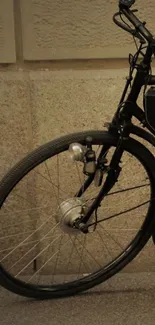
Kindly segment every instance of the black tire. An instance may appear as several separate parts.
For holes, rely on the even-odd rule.
[[[151,199],[147,214],[141,228],[133,239],[125,253],[121,255],[112,263],[107,267],[100,270],[79,280],[60,285],[49,286],[39,285],[39,286],[27,283],[24,282],[15,278],[5,270],[2,263],[0,267],[0,284],[7,289],[17,294],[28,297],[32,297],[40,299],[55,298],[63,297],[75,294],[88,289],[108,279],[118,272],[128,264],[140,251],[148,241],[152,233],[152,229],[155,224],[155,201]],[[87,136],[92,136],[94,144],[106,145],[115,147],[117,143],[117,139],[112,136],[107,132],[101,131],[87,131],[84,132],[68,135],[47,143],[31,153],[15,166],[3,179],[0,184],[0,206],[1,208],[9,194],[19,181],[30,171],[36,166],[47,159],[58,153],[68,149],[69,145],[74,142],[79,142],[84,145]],[[143,166],[147,173],[150,183],[151,198],[155,198],[155,174],[154,170],[155,162],[153,155],[141,144],[135,140],[130,138],[124,142],[124,149],[138,159]]]

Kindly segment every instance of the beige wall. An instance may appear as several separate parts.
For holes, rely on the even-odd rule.
[[[127,61],[122,59],[126,57],[132,43],[131,38],[113,25],[111,16],[117,10],[116,1],[96,1],[92,2],[74,1],[58,1],[20,0],[14,1],[8,0],[0,3],[0,24],[1,28],[0,57],[0,136],[1,140],[0,145],[0,176],[2,177],[7,171],[12,166],[34,148],[54,138],[67,133],[90,129],[102,129],[105,122],[110,120],[115,110],[120,97],[127,73]],[[150,242],[148,246],[133,264],[128,267],[129,271],[154,270],[154,248]],[[145,1],[137,0],[137,5],[140,9],[140,16],[148,21],[150,27],[154,26],[154,17],[155,7],[154,0],[149,0],[149,10],[143,10]],[[7,225],[11,221],[7,218],[1,219],[1,223]],[[27,188],[23,190],[26,197],[31,195]],[[55,59],[62,59],[62,61],[51,61]],[[74,60],[75,59],[88,59],[86,60]],[[59,20],[61,24],[58,29]]]
[[[99,0],[94,1],[70,0],[61,1],[61,0],[52,1],[46,0],[7,0],[0,3],[0,63],[14,62],[20,55],[23,60],[50,60],[55,59],[112,58],[121,58],[127,56],[129,49],[133,48],[132,38],[126,33],[115,26],[112,20],[112,16],[118,9],[118,0],[107,1]],[[154,28],[154,19],[155,7],[154,0],[149,0],[146,5],[145,1],[137,0],[136,3],[138,9],[140,18],[147,21],[149,28]]]
[[[13,1],[11,0],[7,0],[5,1],[1,1],[0,4],[0,63],[9,63],[14,62],[16,61],[16,57],[15,38],[14,27],[15,23],[14,18],[14,14]]]

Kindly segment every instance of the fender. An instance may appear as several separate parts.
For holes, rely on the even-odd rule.
[[[130,133],[138,136],[141,138],[142,138],[151,144],[155,147],[155,136],[143,129],[139,127],[132,124],[128,126],[128,129]]]
[[[129,127],[129,131],[130,133],[140,137],[141,138],[142,138],[155,147],[155,136],[154,136],[150,133],[141,128],[136,126],[132,124],[129,126],[127,127]],[[154,245],[155,243],[155,228],[152,232],[152,237]]]

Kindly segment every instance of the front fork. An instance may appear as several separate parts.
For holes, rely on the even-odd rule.
[[[87,225],[86,225],[89,220],[91,216],[97,209],[100,206],[101,202],[113,187],[117,181],[120,174],[121,170],[120,164],[124,149],[123,143],[128,139],[129,135],[128,128],[124,125],[121,126],[119,131],[115,128],[113,122],[109,127],[109,132],[112,133],[117,133],[117,137],[118,141],[109,166],[105,166],[107,174],[106,180],[105,181],[98,195],[94,200],[92,204],[87,211],[85,215],[80,218],[78,222],[76,222],[76,228],[80,228],[83,232],[87,232]],[[103,162],[103,171],[104,169],[104,163],[106,160],[106,156],[111,146],[103,146],[103,147],[98,158],[97,163],[96,170],[98,169]],[[82,195],[94,180],[95,176],[95,174],[89,176],[79,191],[76,196],[79,197]]]
[[[121,169],[120,165],[121,159],[123,152],[123,140],[119,138],[117,146],[114,153],[109,166],[108,165],[108,170],[107,172],[108,174],[105,181],[103,186],[98,195],[95,199],[92,204],[89,208],[86,214],[82,219],[82,221],[85,225],[86,224],[93,213],[96,209],[100,206],[101,202],[108,193],[116,183],[120,173]],[[105,155],[110,148],[110,147],[106,148],[103,147],[102,152],[103,153],[104,151]]]

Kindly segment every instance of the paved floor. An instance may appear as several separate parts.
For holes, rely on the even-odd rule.
[[[74,297],[61,300],[37,301],[25,299],[8,292],[4,289],[0,289],[0,324],[3,325],[59,325],[98,325],[102,324],[109,325],[127,325],[131,324],[138,325],[155,325],[155,273],[139,273],[137,274],[119,274],[107,282],[85,293]]]

